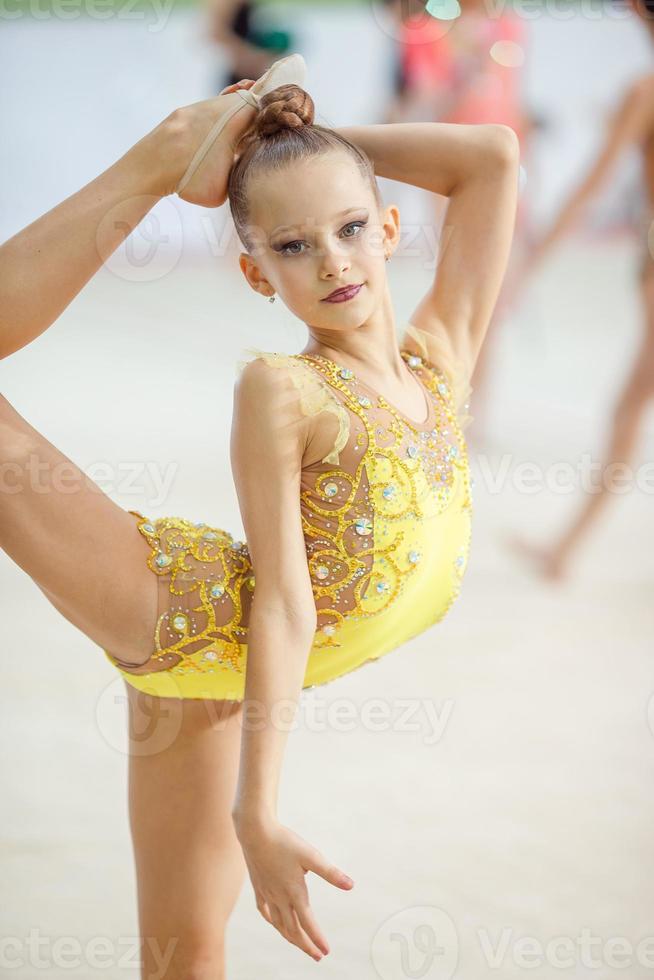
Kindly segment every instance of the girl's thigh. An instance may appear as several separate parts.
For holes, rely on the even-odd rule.
[[[151,655],[157,612],[157,577],[146,565],[150,546],[136,528],[137,519],[115,503],[67,457],[34,428],[0,394],[0,547],[24,570],[58,610],[93,641],[124,661],[141,664]]]
[[[222,976],[225,926],[241,889],[247,868],[233,825],[231,815],[237,780],[241,737],[242,703],[238,702],[152,697],[126,683],[129,707],[129,813],[136,869],[144,978],[154,974],[157,962],[170,958],[169,977],[202,975],[202,969],[207,969],[207,976]]]

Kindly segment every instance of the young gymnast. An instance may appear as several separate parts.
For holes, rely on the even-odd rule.
[[[595,490],[587,496],[569,525],[557,539],[544,545],[516,536],[511,538],[511,546],[535,562],[537,568],[546,578],[557,579],[565,577],[576,552],[607,504],[621,474],[621,468],[633,461],[644,414],[654,392],[654,74],[648,74],[633,82],[622,99],[597,158],[579,185],[570,196],[546,233],[534,246],[521,275],[523,286],[528,272],[532,273],[559,239],[572,228],[596,193],[605,183],[620,158],[630,147],[637,146],[641,151],[644,198],[640,227],[641,246],[638,267],[638,279],[644,317],[644,329],[641,343],[614,409],[611,435],[605,451],[601,477]],[[629,0],[632,9],[642,22],[654,42],[654,0]]]
[[[135,853],[145,978],[158,968],[150,946],[176,940],[166,979],[224,976],[224,930],[247,868],[261,915],[287,939],[317,961],[330,950],[309,904],[305,875],[310,870],[342,890],[353,882],[276,818],[278,783],[287,731],[276,719],[277,705],[296,705],[302,688],[325,683],[388,653],[441,618],[457,594],[467,561],[471,510],[462,400],[506,269],[517,203],[519,157],[517,138],[508,126],[435,124],[379,125],[327,129],[314,123],[313,100],[303,87],[304,61],[292,54],[255,82],[247,78],[215,98],[176,110],[99,177],[9,240],[0,248],[0,354],[8,356],[45,331],[155,202],[176,191],[185,200],[209,207],[228,202],[243,248],[239,262],[247,284],[263,298],[279,297],[308,327],[307,344],[297,355],[251,350],[235,383],[231,460],[247,542],[235,542],[227,530],[174,517],[150,518],[117,506],[78,469],[78,494],[35,493],[25,481],[19,492],[0,494],[2,546],[67,619],[99,645],[127,682],[133,720],[140,710],[175,728],[167,750],[130,756],[130,816]],[[400,244],[398,207],[383,205],[376,176],[406,181],[448,197],[447,235],[435,280],[406,323],[399,345],[385,264]],[[21,470],[34,455],[46,468],[68,460],[2,398],[0,416],[3,458]],[[220,732],[196,709],[210,702],[222,706]],[[240,711],[255,707],[257,724],[241,723]],[[150,711],[157,699],[166,699],[167,711]]]

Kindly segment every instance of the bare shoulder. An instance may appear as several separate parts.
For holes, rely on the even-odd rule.
[[[240,429],[247,439],[246,427],[256,425],[267,438],[273,438],[276,433],[282,434],[285,442],[303,446],[303,466],[309,466],[322,461],[338,464],[339,456],[349,437],[349,422],[348,413],[325,378],[298,355],[279,354],[248,348],[249,353],[255,355],[256,361],[240,362],[241,374],[235,393],[234,413]]]
[[[246,454],[253,452],[268,454],[283,446],[287,452],[299,453],[300,462],[307,441],[308,433],[306,418],[302,410],[297,388],[284,364],[260,357],[246,363],[237,377],[234,389],[234,406],[232,431],[240,436],[239,441],[241,450]]]

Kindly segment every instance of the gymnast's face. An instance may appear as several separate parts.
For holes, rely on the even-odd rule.
[[[373,190],[352,159],[346,153],[334,152],[294,162],[278,172],[254,179],[250,187],[250,234],[254,244],[251,253],[241,253],[240,265],[251,287],[266,297],[277,293],[289,309],[311,328],[339,331],[352,329],[368,321],[387,299],[386,254],[390,255],[399,240],[399,211],[393,204],[380,213]],[[362,284],[359,294],[345,302],[326,302],[324,298],[339,287]]]

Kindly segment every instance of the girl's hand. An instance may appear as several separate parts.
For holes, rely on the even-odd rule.
[[[317,961],[329,953],[329,946],[312,913],[304,877],[308,871],[312,871],[337,887],[348,891],[354,883],[346,874],[326,860],[319,851],[288,828],[277,822],[268,822],[246,830],[236,828],[241,843],[249,874],[254,889],[257,908],[264,918],[272,925],[291,943],[297,946]]]
[[[209,207],[219,207],[227,198],[227,185],[230,171],[237,159],[235,148],[242,135],[252,124],[256,116],[256,108],[245,103],[234,94],[238,88],[250,88],[256,81],[252,79],[246,79],[226,87],[216,97],[176,109],[161,125],[164,133],[162,147],[158,147],[158,157],[167,162],[167,172],[164,195],[173,194],[195,153],[218,118],[237,102],[240,108],[229,120],[212,145],[190,180],[179,194],[180,198],[194,204]]]
[[[238,89],[243,88],[249,89],[253,85],[255,80],[249,79],[243,79],[238,82],[230,85],[224,88],[219,94],[220,95],[235,91]]]

